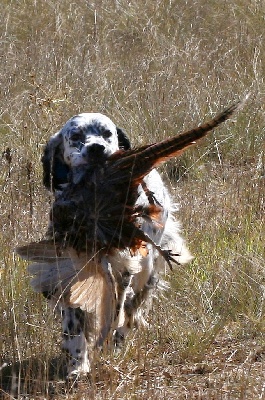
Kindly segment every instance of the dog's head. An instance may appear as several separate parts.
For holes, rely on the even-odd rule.
[[[72,118],[65,124],[61,130],[51,137],[45,148],[42,159],[43,167],[43,184],[50,190],[60,189],[62,185],[68,182],[68,175],[70,170],[81,165],[95,165],[103,162],[112,154],[120,149],[130,150],[130,142],[125,133],[112,122],[109,118],[102,114],[98,113],[82,113]]]

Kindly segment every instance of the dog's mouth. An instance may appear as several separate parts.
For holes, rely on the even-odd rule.
[[[78,184],[84,177],[88,171],[92,172],[99,169],[104,166],[107,160],[111,154],[103,145],[97,144],[93,144],[86,147],[82,152],[82,163],[72,167],[72,174],[71,179],[74,184]]]

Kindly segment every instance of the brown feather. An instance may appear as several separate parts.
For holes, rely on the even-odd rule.
[[[105,270],[101,263],[90,261],[83,266],[79,273],[77,273],[69,288],[63,296],[64,298],[64,305],[72,307],[79,307],[89,313],[94,315],[94,324],[93,329],[99,341],[103,341],[110,330],[112,324],[115,316],[113,312],[116,308],[117,289],[110,273],[107,268]]]
[[[62,248],[61,246],[56,245],[53,241],[49,240],[43,240],[38,242],[32,242],[26,245],[16,247],[15,251],[20,257],[26,260],[36,261],[41,262],[53,262],[59,259],[61,260],[70,258],[67,254]]]

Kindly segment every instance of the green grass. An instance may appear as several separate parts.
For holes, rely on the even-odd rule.
[[[265,355],[264,296],[264,207],[265,201],[264,130],[264,3],[256,0],[250,2],[161,0],[147,2],[132,0],[90,2],[64,0],[56,2],[23,0],[11,2],[4,0],[1,6],[0,136],[1,140],[0,199],[0,277],[1,281],[0,300],[0,366],[8,365],[0,370],[0,392],[4,399],[27,396],[31,399],[177,399],[264,399],[264,359]],[[55,319],[42,297],[31,290],[25,264],[11,253],[16,245],[41,238],[48,224],[49,196],[42,186],[40,158],[47,139],[73,115],[82,111],[98,111],[108,114],[117,125],[125,129],[134,145],[154,142],[197,125],[235,101],[244,97],[250,91],[251,96],[243,110],[196,147],[187,151],[183,156],[164,165],[161,170],[180,206],[178,215],[194,258],[190,266],[177,268],[167,276],[173,288],[154,304],[154,318],[150,318],[151,328],[140,332],[131,332],[123,353],[114,356],[107,351],[96,356],[91,378],[80,382],[77,388],[62,382],[62,363],[60,348],[60,321]]]

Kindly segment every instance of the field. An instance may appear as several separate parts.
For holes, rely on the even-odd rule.
[[[89,2],[84,0],[20,0],[1,0],[0,135],[1,139],[0,202],[1,227],[0,246],[0,399],[114,399],[185,399],[208,400],[265,399],[265,265],[264,261],[265,207],[265,102],[264,1],[170,0],[143,1],[103,0]],[[60,346],[60,321],[54,317],[43,298],[32,291],[26,263],[13,254],[15,245],[42,238],[47,226],[50,196],[42,186],[41,153],[46,142],[74,113],[95,111],[105,113],[119,126],[126,131],[134,146],[157,141],[198,125],[234,102],[245,97],[248,92],[250,96],[245,106],[232,120],[225,123],[199,145],[161,167],[161,171],[179,205],[178,216],[194,259],[187,267],[177,267],[166,275],[172,289],[155,302],[149,330],[131,332],[123,352],[114,355],[107,351],[96,357],[91,376],[75,385],[65,381]]]

